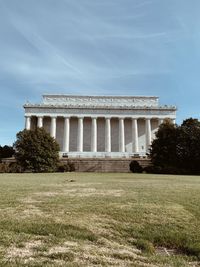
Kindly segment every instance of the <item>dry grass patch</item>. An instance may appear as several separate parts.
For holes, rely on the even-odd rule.
[[[14,245],[8,248],[6,252],[6,259],[9,259],[7,260],[12,261],[18,258],[22,259],[27,258],[29,259],[33,257],[36,252],[36,250],[34,250],[42,245],[42,242],[39,240],[34,240],[36,241],[32,241],[24,243],[22,247],[18,247],[14,246]]]
[[[40,192],[34,193],[34,196],[39,197],[52,197],[65,195],[68,197],[81,197],[100,196],[106,196],[115,197],[119,197],[125,192],[122,190],[112,190],[98,189],[90,187],[85,188],[85,187],[81,188],[70,188],[65,189],[55,192],[50,191],[46,192]],[[34,202],[33,200],[32,204]]]
[[[200,177],[121,174],[66,173],[62,174],[48,174],[0,175],[0,267],[12,267],[93,266],[117,266],[180,267],[198,266],[200,262],[200,209]]]
[[[29,197],[21,198],[20,197],[19,201],[26,204],[41,203],[42,201],[41,200],[37,200],[32,197],[28,196]]]
[[[45,214],[42,210],[37,207],[33,205],[28,205],[25,210],[24,210],[17,215],[23,218],[30,217],[38,216],[36,217],[44,217],[45,215]]]

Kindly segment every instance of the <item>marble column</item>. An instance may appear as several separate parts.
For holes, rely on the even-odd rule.
[[[151,134],[151,119],[147,118],[149,119],[146,119],[146,128],[145,126],[146,130],[145,132],[146,136],[146,151],[147,153],[151,144],[151,137],[152,139]]]
[[[92,118],[92,122],[91,137],[91,151],[93,152],[97,152],[97,118],[95,117]]]
[[[64,117],[64,127],[63,142],[63,151],[65,152],[69,152],[69,148],[70,134],[70,117]]]
[[[125,139],[124,124],[124,118],[119,118],[119,152],[125,152]]]
[[[51,138],[52,136],[55,140],[56,138],[56,121],[57,117],[51,117],[51,123],[50,132]]]
[[[132,120],[132,151],[133,153],[137,153],[139,152],[139,148],[138,135],[138,120],[134,118]]]
[[[110,118],[106,118],[105,121],[105,151],[107,152],[111,152],[111,120]]]
[[[79,117],[78,120],[78,127],[77,142],[77,151],[79,152],[83,152],[83,117]]]
[[[25,128],[26,130],[30,130],[31,128],[31,116],[25,116]]]
[[[37,119],[37,126],[38,128],[42,128],[43,126],[43,117],[41,116],[40,115]]]

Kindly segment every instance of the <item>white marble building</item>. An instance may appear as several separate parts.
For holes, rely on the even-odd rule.
[[[112,157],[130,157],[134,155],[145,156],[151,143],[160,124],[164,119],[168,118],[175,122],[176,116],[176,107],[172,106],[160,106],[158,97],[134,96],[93,96],[59,95],[43,95],[43,100],[41,104],[32,104],[28,103],[24,104],[26,121],[25,124],[26,129],[34,129],[37,127],[43,127],[56,139],[60,146],[61,154],[70,157],[89,157],[93,158]]]

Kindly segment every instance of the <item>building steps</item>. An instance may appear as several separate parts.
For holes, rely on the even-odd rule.
[[[76,173],[77,172],[119,172],[126,173],[130,172],[129,165],[132,160],[137,160],[142,167],[145,167],[150,165],[150,161],[149,159],[145,159],[137,158],[139,159],[134,158],[124,159],[106,159],[108,158],[102,159],[96,159],[92,158],[90,159],[86,158],[82,158],[78,159],[77,158],[69,159],[64,158],[60,160],[62,161],[60,162],[66,163],[70,163],[74,165]]]

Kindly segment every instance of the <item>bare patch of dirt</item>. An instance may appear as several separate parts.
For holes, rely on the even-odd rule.
[[[155,251],[157,255],[161,255],[168,256],[178,255],[179,254],[177,250],[173,249],[168,249],[164,247],[157,247]]]

